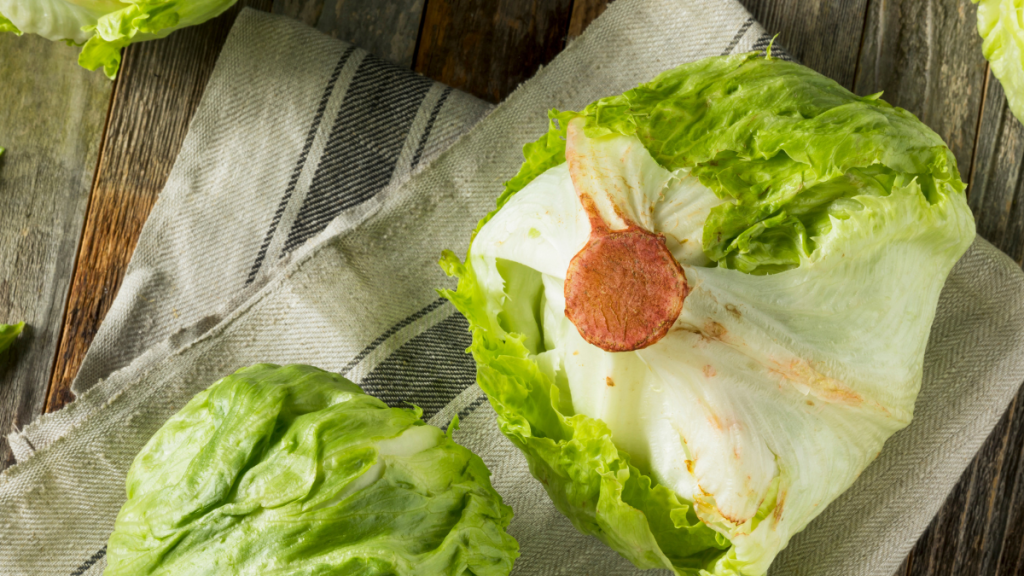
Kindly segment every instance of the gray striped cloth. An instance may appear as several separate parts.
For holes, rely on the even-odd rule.
[[[485,459],[496,487],[516,513],[509,531],[522,545],[515,575],[633,575],[637,570],[591,536],[580,535],[553,507],[519,453],[498,431],[493,412],[475,382],[466,323],[434,290],[453,285],[436,264],[443,248],[465,253],[470,232],[522,161],[521,147],[545,131],[547,108],[578,109],[596,99],[624,91],[664,70],[698,58],[765,48],[770,38],[737,2],[713,0],[618,0],[550,65],[495,108],[286,19],[243,11],[228,39],[165,189],[147,223],[117,298],[75,380],[76,403],[9,436],[19,463],[0,475],[0,574],[98,575],[104,567],[105,545],[124,496],[124,476],[134,456],[152,434],[196,392],[239,367],[258,362],[311,364],[342,373],[391,405],[418,404],[429,422],[443,427],[458,413],[464,425],[455,438]],[[980,239],[954,270],[944,289],[926,360],[925,377],[914,423],[891,439],[880,458],[778,558],[773,574],[888,576],[903,560],[1012,398],[1024,375],[1024,284],[1020,267]]]

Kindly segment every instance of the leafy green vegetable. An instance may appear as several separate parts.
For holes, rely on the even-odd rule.
[[[0,352],[7,350],[13,343],[24,328],[24,322],[12,325],[0,324]]]
[[[557,507],[581,530],[599,537],[638,566],[669,568],[679,574],[762,575],[790,539],[854,482],[892,433],[909,424],[922,376],[923,357],[940,290],[950,269],[974,239],[974,224],[952,155],[939,138],[910,114],[872,97],[862,98],[799,65],[749,54],[688,63],[624,94],[594,102],[581,112],[552,112],[548,133],[525,150],[526,162],[477,229],[465,264],[447,252],[440,264],[459,280],[457,290],[441,292],[469,319],[479,382],[495,409],[502,431],[521,449]],[[690,289],[673,329],[653,345],[629,352],[607,352],[587,342],[566,315],[565,277],[571,261],[591,239],[592,213],[582,206],[578,190],[596,190],[588,199],[613,230],[632,224],[659,235],[684,272]],[[578,130],[582,122],[585,145],[566,158],[567,129]],[[580,153],[597,169],[589,173],[571,166]]]
[[[977,20],[978,31],[983,39],[982,50],[991,67],[992,72],[1000,81],[1012,112],[1020,120],[1024,121],[1024,21],[1021,16],[1024,11],[1024,3],[1020,0],[971,0],[978,5]]]
[[[196,396],[154,435],[136,458],[127,476],[127,501],[118,516],[109,544],[107,574],[303,574],[402,575],[407,574],[508,575],[519,550],[516,541],[504,532],[513,514],[489,484],[489,473],[482,461],[439,429],[422,424],[420,409],[392,409],[340,376],[309,367],[262,364],[239,370]]]
[[[20,0],[0,0],[0,32],[33,33],[55,41],[61,40],[82,46],[78,64],[91,71],[101,67],[110,79],[115,77],[121,63],[121,49],[132,43],[164,37],[178,29],[199,24],[215,17],[234,4],[235,0],[37,0],[27,2]]]

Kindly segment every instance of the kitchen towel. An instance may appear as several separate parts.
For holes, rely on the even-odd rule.
[[[520,167],[522,145],[544,133],[548,108],[577,109],[598,98],[622,92],[678,64],[714,55],[764,49],[770,38],[742,7],[732,1],[618,0],[554,61],[495,108],[286,19],[247,10],[240,15],[218,61],[171,176],[143,232],[115,303],[99,331],[74,385],[78,401],[10,436],[19,463],[0,475],[0,573],[99,575],[104,565],[105,544],[124,498],[124,477],[133,458],[150,436],[195,393],[241,366],[262,362],[311,364],[341,373],[392,405],[418,404],[429,422],[443,427],[458,413],[463,424],[455,439],[478,453],[490,467],[495,487],[516,512],[509,531],[522,545],[515,575],[636,574],[640,572],[594,538],[580,534],[557,512],[515,448],[498,432],[493,412],[476,384],[466,323],[434,290],[454,286],[435,263],[445,247],[463,255],[477,220],[491,209],[502,184]],[[771,569],[774,575],[889,575],[898,566],[940,506],[1024,379],[1024,272],[986,242],[977,239],[946,282],[926,356],[923,386],[912,425],[895,436],[855,485],[796,538]]]

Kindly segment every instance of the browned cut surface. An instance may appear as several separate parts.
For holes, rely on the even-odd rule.
[[[566,301],[565,313],[584,339],[606,351],[619,352],[642,349],[659,341],[670,329],[681,311],[687,291],[685,276],[679,264],[665,246],[664,238],[636,226],[625,230],[593,234],[590,241],[570,262],[564,286]]]
[[[175,32],[165,40],[133,44],[126,49],[116,85],[92,194],[69,296],[64,324],[45,408],[47,412],[59,409],[73,399],[70,385],[99,326],[115,297],[143,226],[169,174],[221,47],[241,5],[205,25]],[[266,1],[256,6],[269,7]]]
[[[417,72],[491,102],[498,102],[534,73],[540,66],[552,60],[564,47],[573,0],[430,0],[426,6],[415,66]]]

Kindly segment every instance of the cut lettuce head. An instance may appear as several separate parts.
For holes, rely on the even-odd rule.
[[[989,61],[992,72],[1000,81],[1012,112],[1020,120],[1024,121],[1024,0],[971,0],[978,5],[977,19],[978,31],[983,40],[982,48],[985,58]]]
[[[277,366],[265,364],[242,369],[196,396],[154,435],[132,463],[127,480],[127,497],[109,541],[107,575],[174,574],[180,575],[347,574],[372,575],[508,575],[518,554],[517,542],[505,532],[513,514],[489,483],[489,472],[481,460],[439,429],[422,423],[420,410],[390,408],[340,376],[306,366]]]
[[[762,575],[789,540],[849,486],[880,451],[887,438],[910,422],[922,377],[923,356],[944,279],[974,238],[974,224],[953,156],[938,136],[907,112],[874,97],[858,97],[825,77],[793,63],[747,54],[688,63],[628,92],[592,103],[581,112],[552,112],[548,133],[524,149],[526,162],[477,229],[465,262],[446,252],[441,265],[459,280],[457,290],[443,292],[470,321],[479,385],[489,396],[503,432],[520,448],[557,507],[582,531],[597,536],[641,568],[669,568],[679,574]]]
[[[6,350],[12,345],[24,328],[24,322],[12,325],[0,324],[0,354]]]
[[[0,0],[0,32],[37,34],[51,40],[61,40],[82,46],[78,64],[92,71],[102,67],[109,78],[115,77],[120,65],[122,48],[132,43],[164,37],[178,29],[199,24],[215,17],[234,4],[234,0]]]

